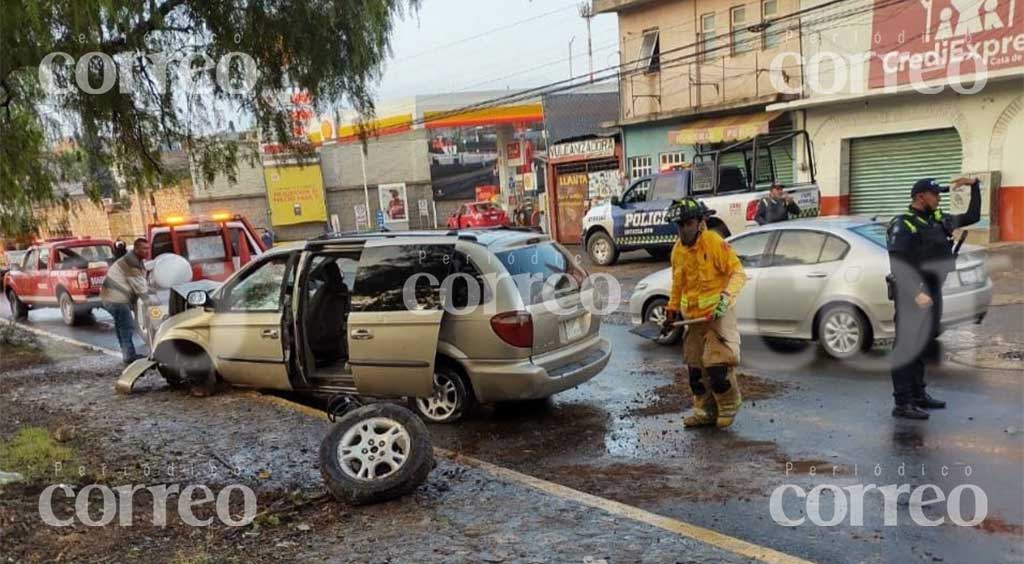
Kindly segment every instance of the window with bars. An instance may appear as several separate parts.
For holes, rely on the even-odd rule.
[[[780,44],[780,30],[775,26],[769,26],[761,33],[762,47],[764,49],[772,48]],[[778,0],[763,0],[761,5],[762,13],[762,22],[772,19],[778,16]]]
[[[714,50],[717,45],[715,27],[715,15],[713,12],[702,15],[700,19],[700,31],[698,35],[698,41],[700,49],[699,60],[702,62],[714,59],[719,54]]]
[[[671,152],[661,153],[659,159],[660,169],[663,170],[670,166],[682,164],[686,163],[685,153],[681,151],[676,152]]]
[[[753,38],[747,29],[746,10],[746,6],[737,6],[730,9],[731,33],[731,53],[733,56],[750,51],[754,48],[753,42]]]
[[[629,163],[630,179],[635,180],[653,174],[653,164],[651,156],[638,156],[629,158]]]

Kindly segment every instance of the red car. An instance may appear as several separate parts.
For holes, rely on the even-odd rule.
[[[447,227],[451,229],[490,227],[508,225],[508,216],[501,207],[491,202],[475,202],[462,205],[447,219]]]
[[[106,275],[107,269],[114,259],[113,243],[109,239],[75,238],[51,239],[31,246],[19,264],[11,265],[11,269],[4,277],[2,286],[14,319],[24,319],[31,308],[59,307],[64,321],[67,325],[74,325],[90,314],[91,310],[100,306],[99,294]]]

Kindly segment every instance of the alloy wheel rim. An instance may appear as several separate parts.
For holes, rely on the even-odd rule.
[[[443,421],[455,413],[459,405],[458,389],[455,384],[449,377],[439,374],[434,374],[434,392],[429,398],[417,398],[416,402],[421,412],[430,419],[436,421]]]
[[[599,262],[603,263],[607,260],[609,252],[608,243],[603,239],[599,239],[595,241],[593,247],[595,258],[597,258]]]
[[[350,477],[362,481],[382,480],[396,473],[406,462],[410,454],[411,440],[408,432],[403,425],[391,418],[379,417],[365,420],[349,429],[343,436],[337,450],[338,461],[344,473]]]
[[[858,323],[852,314],[845,312],[838,312],[828,317],[824,326],[824,339],[829,348],[837,353],[845,355],[856,351],[861,339],[861,331]]]

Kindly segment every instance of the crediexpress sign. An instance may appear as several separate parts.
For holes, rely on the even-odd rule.
[[[918,2],[895,2],[875,10],[873,15],[872,52],[869,80],[871,88],[900,85],[943,78],[991,72],[1024,66],[1024,0],[922,0]]]

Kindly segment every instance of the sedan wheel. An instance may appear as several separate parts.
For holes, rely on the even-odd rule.
[[[849,306],[838,306],[830,309],[823,314],[819,323],[819,342],[826,353],[835,358],[840,359],[850,358],[865,349],[868,338],[869,329],[866,319],[857,311]]]
[[[653,322],[661,325],[666,319],[666,312],[667,300],[663,298],[658,298],[651,303],[647,308],[644,320],[646,322]],[[654,340],[661,345],[672,345],[678,343],[683,333],[683,328],[676,328]]]

